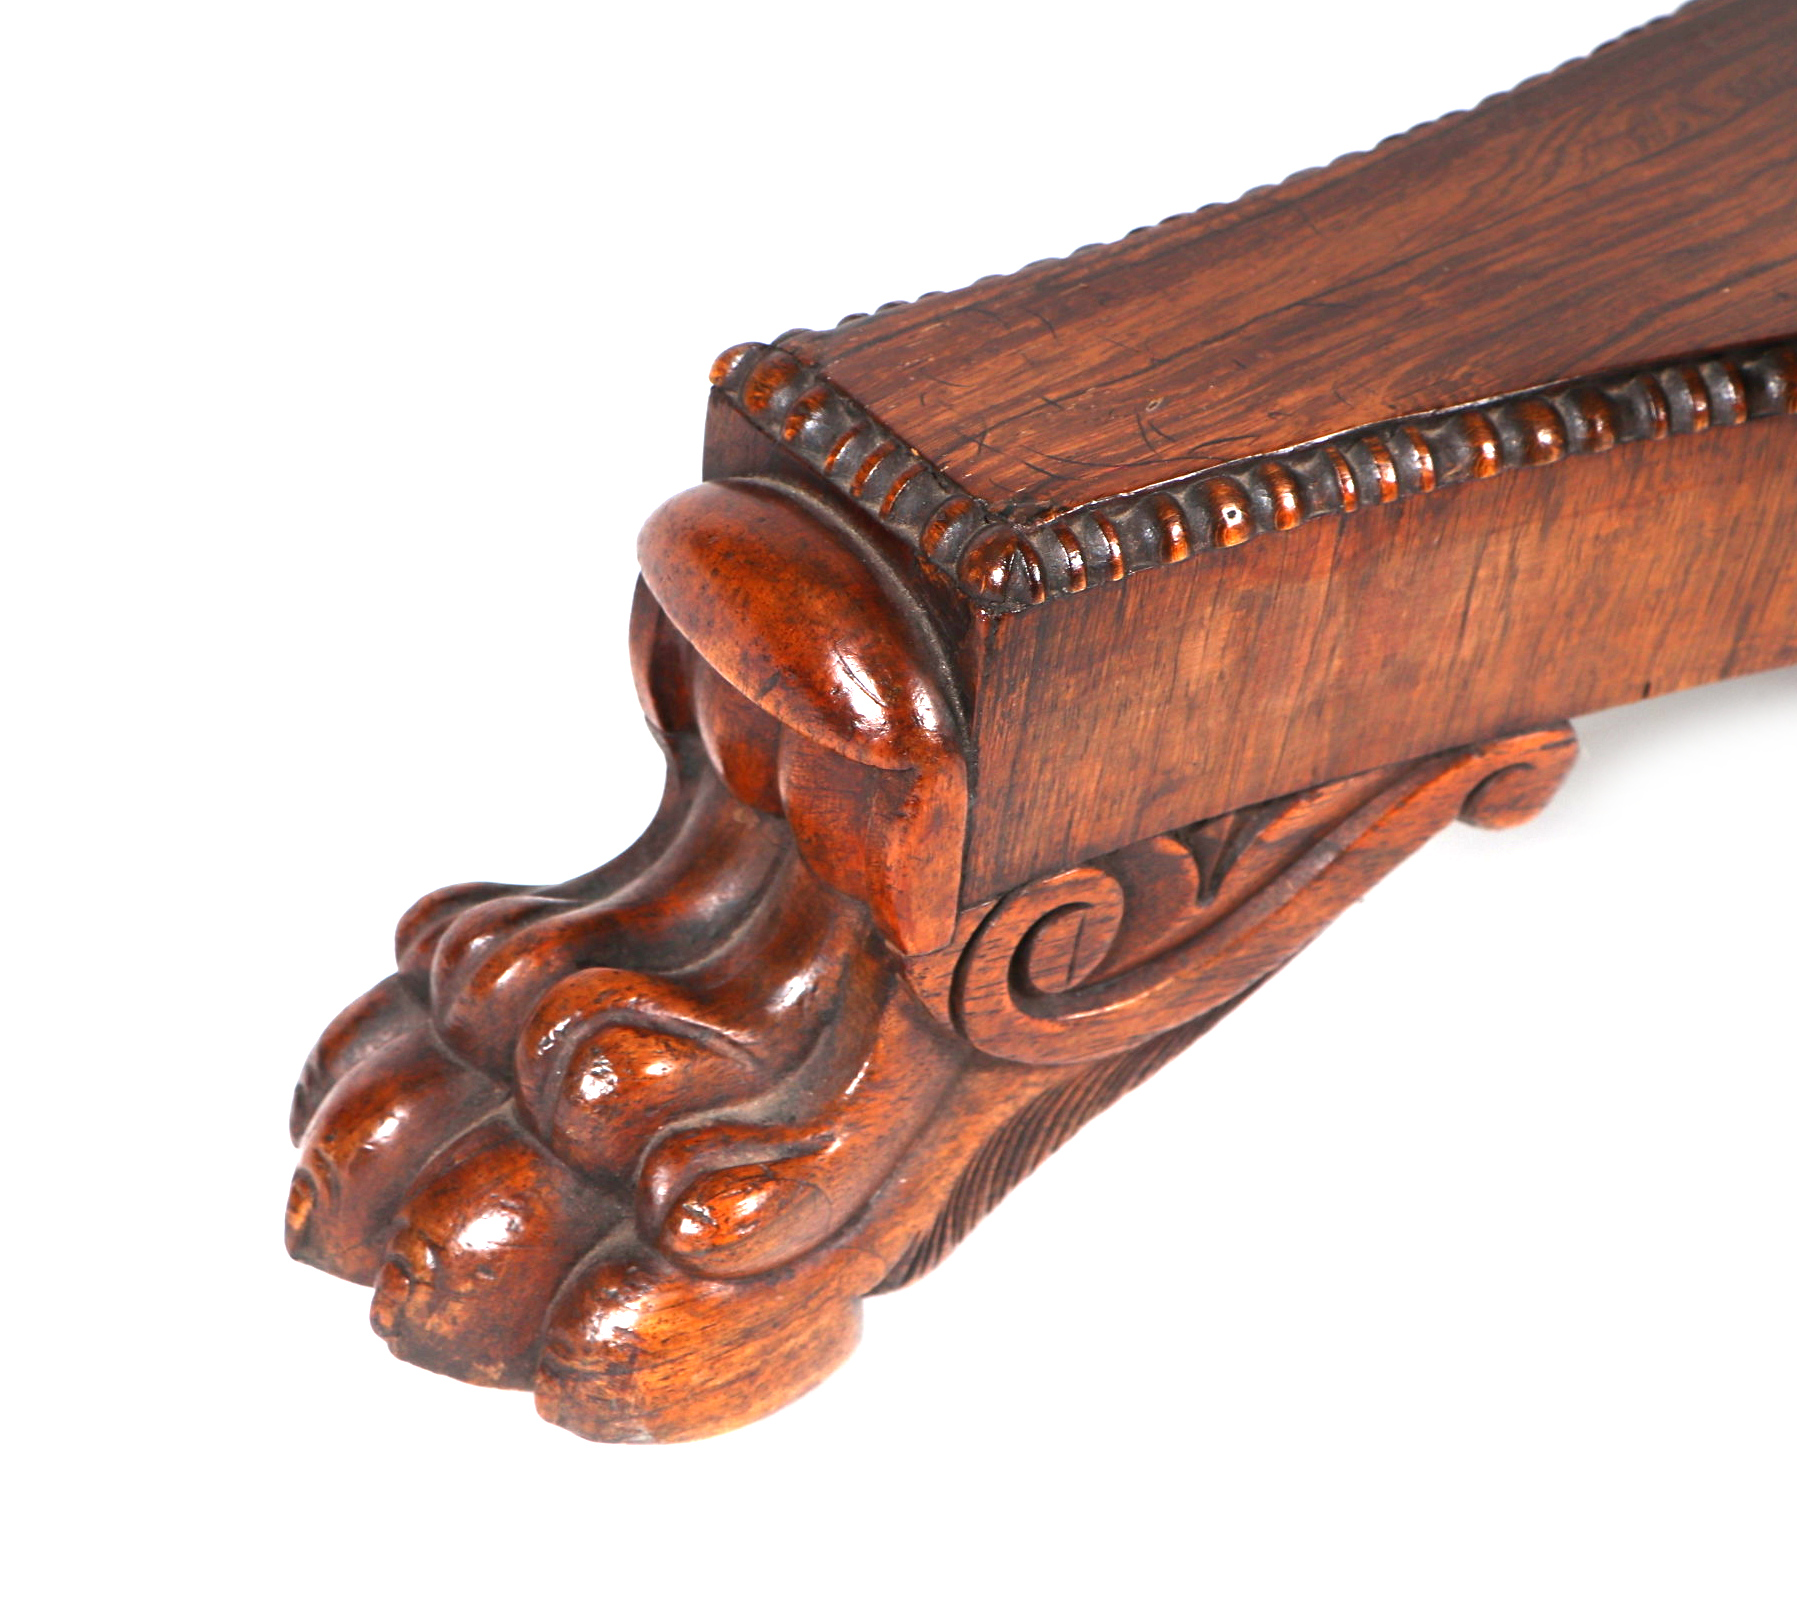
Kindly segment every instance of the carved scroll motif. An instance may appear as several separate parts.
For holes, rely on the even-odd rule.
[[[1015,891],[995,905],[968,943],[953,978],[951,1017],[973,1043],[995,1056],[1032,1063],[1073,1063],[1129,1050],[1228,1002],[1275,970],[1411,851],[1457,817],[1492,828],[1521,823],[1544,806],[1577,752],[1571,728],[1562,725],[1356,776],[1150,840]]]
[[[991,1208],[1088,1120],[1121,1098],[1221,1020],[1384,875],[1455,818],[1491,829],[1523,824],[1546,806],[1577,754],[1571,727],[1557,725],[1354,776],[1161,835],[1021,888],[964,920],[962,945],[910,963],[910,980],[944,1020],[990,1057],[979,1061],[973,1084],[998,1072],[1051,1075],[966,1158],[933,1221],[905,1245],[878,1291],[900,1288],[937,1264]]]

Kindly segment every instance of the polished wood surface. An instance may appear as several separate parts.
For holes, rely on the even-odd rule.
[[[861,1300],[923,1275],[1050,1152],[1268,982],[1350,903],[1450,823],[1514,826],[1545,807],[1576,753],[1572,715],[1797,659],[1797,10],[1768,0],[1706,0],[1512,96],[1266,193],[953,295],[723,354],[714,370],[703,485],[677,495],[647,523],[629,648],[639,699],[669,766],[665,803],[639,842],[603,868],[553,886],[457,885],[422,899],[398,926],[395,971],[326,1030],[295,1092],[288,1245],[297,1258],[373,1288],[373,1324],[400,1357],[479,1384],[532,1389],[546,1419],[600,1441],[682,1441],[756,1420],[823,1379],[855,1344]]]
[[[968,895],[982,895],[1161,829],[1365,767],[1797,660],[1797,419],[1787,416],[1557,463],[1211,552],[1067,602],[995,617],[986,626],[978,744],[981,766],[969,851]],[[1136,673],[1094,675],[1091,667],[1127,639]]]
[[[1175,218],[1111,245],[782,341],[1005,520],[1036,523],[1076,506],[1367,424],[1788,332],[1797,326],[1797,37],[1788,0],[1706,0],[1486,104],[1236,202]]]

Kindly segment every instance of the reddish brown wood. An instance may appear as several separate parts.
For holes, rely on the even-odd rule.
[[[1791,332],[1797,293],[1797,41],[1787,0],[1707,0],[1488,103],[1233,203],[1175,218],[1114,244],[783,341],[999,516],[1024,521],[1373,422]]]
[[[1545,804],[1574,755],[1568,715],[1797,658],[1797,10],[1771,0],[1708,0],[1507,98],[1266,193],[994,282],[719,359],[702,486],[673,499],[646,527],[630,648],[640,700],[669,762],[665,804],[640,842],[603,869],[556,886],[458,885],[423,899],[399,925],[396,971],[326,1031],[295,1093],[291,1252],[374,1289],[374,1323],[398,1355],[475,1382],[533,1389],[544,1416],[594,1439],[667,1441],[706,1435],[764,1415],[824,1377],[854,1345],[860,1299],[920,1276],[1049,1152],[1259,987],[1352,900],[1448,823],[1518,824]]]
[[[1222,549],[1057,604],[996,616],[983,623],[983,692],[976,724],[980,774],[970,846],[969,895],[983,895],[1189,819],[1470,740],[1797,661],[1797,432],[1788,416],[1583,457]],[[1142,672],[1095,675],[1091,667],[1125,639]]]
[[[806,699],[804,731],[755,707],[643,595],[635,634],[640,682],[669,754],[669,799],[643,850],[563,887],[454,887],[425,899],[399,926],[400,973],[345,1012],[309,1063],[294,1110],[302,1151],[288,1223],[296,1256],[375,1287],[374,1324],[401,1356],[474,1382],[534,1387],[546,1415],[592,1437],[661,1440],[699,1435],[763,1414],[831,1369],[853,1340],[858,1298],[918,1275],[1085,1117],[1182,1046],[1307,942],[1339,909],[1457,814],[1491,826],[1518,822],[1544,803],[1574,751],[1563,727],[1356,777],[1152,840],[957,914],[942,943],[915,955],[861,894],[859,862],[807,850],[806,812],[820,806],[807,763],[834,703],[823,688]],[[732,581],[791,598],[794,620],[843,591],[844,573],[828,560],[801,576],[743,558],[749,530],[780,551],[797,531],[830,540],[804,505],[762,489],[715,486],[681,499],[651,522],[644,557],[654,576],[677,554],[711,576],[684,594],[715,597]],[[837,667],[884,663],[883,689],[925,686],[901,619],[886,614],[843,666],[854,631],[787,635],[804,662],[763,682],[771,702]],[[893,771],[862,764],[838,775],[877,827]],[[863,759],[893,726],[854,720]],[[898,906],[935,874],[925,855],[914,884],[897,875]]]

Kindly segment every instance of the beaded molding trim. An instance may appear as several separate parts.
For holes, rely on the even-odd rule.
[[[1797,412],[1797,341],[1783,340],[1680,362],[1544,387],[1351,431],[1092,503],[1031,524],[1006,523],[829,381],[822,372],[778,346],[750,343],[727,350],[712,367],[712,383],[747,420],[948,574],[985,610],[1012,611],[1123,579],[1128,573],[1183,561],[1201,549],[1232,546],[1324,516],[1338,516],[1565,458]]]

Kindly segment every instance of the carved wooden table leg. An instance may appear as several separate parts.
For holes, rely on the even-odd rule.
[[[296,1091],[289,1246],[297,1258],[374,1287],[373,1322],[399,1356],[474,1382],[533,1389],[546,1417],[594,1439],[671,1441],[720,1431],[776,1409],[831,1371],[855,1343],[860,1300],[925,1273],[1039,1160],[1232,1009],[1401,859],[1455,820],[1507,827],[1544,807],[1575,754],[1568,716],[1797,657],[1797,12],[1782,0],[1708,0],[1509,96],[1273,190],[963,291],[724,354],[715,369],[705,484],[670,501],[644,530],[631,651],[639,697],[668,761],[666,800],[642,840],[604,868],[557,886],[460,885],[425,897],[399,924],[397,969],[326,1031]]]

